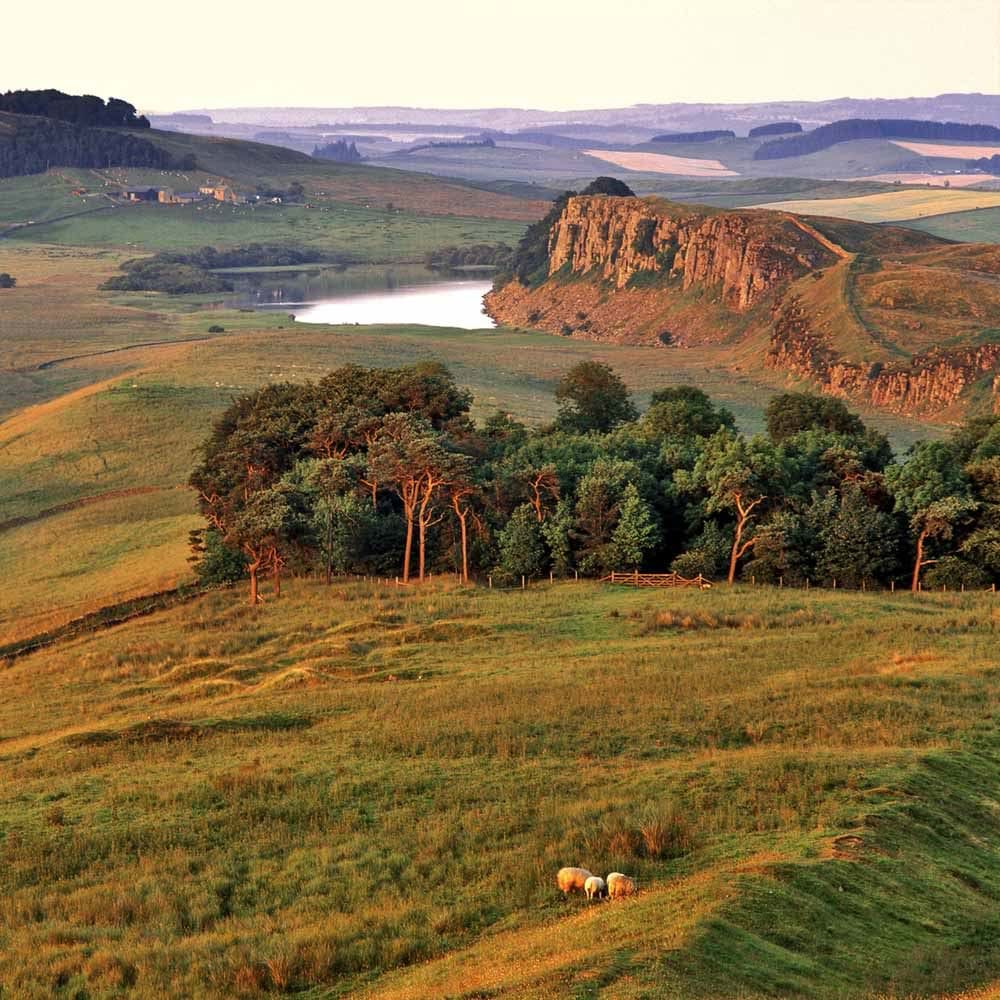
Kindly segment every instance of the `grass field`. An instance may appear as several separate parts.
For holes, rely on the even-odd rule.
[[[926,219],[906,221],[906,226],[949,239],[967,242],[1000,242],[1000,207],[974,211],[966,211],[939,215]]]
[[[1000,207],[1000,192],[941,189],[915,189],[840,199],[798,200],[764,203],[755,207],[806,214],[825,215],[872,223],[904,221],[933,216]]]
[[[517,242],[525,226],[517,221],[406,213],[396,209],[386,210],[386,203],[369,207],[333,202],[311,205],[232,205],[217,203],[182,205],[147,204],[119,206],[58,221],[34,225],[11,232],[8,239],[76,246],[125,247],[146,250],[185,250],[207,245],[236,246],[252,243],[290,243],[353,256],[356,260],[393,261],[419,259],[428,248],[468,243]]]
[[[649,594],[572,583],[512,592],[461,590],[443,582],[408,592],[355,582],[332,587],[300,580],[254,613],[239,592],[217,592],[167,612],[28,656],[0,672],[0,982],[12,997],[304,994],[311,997],[930,997],[988,984],[1000,977],[999,748],[995,731],[999,676],[993,654],[999,608],[992,597],[729,590]],[[635,900],[594,906],[559,898],[552,880],[563,863],[630,872],[644,890]]]

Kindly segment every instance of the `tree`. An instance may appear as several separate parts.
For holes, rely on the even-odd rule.
[[[968,481],[958,462],[958,456],[953,444],[938,442],[920,442],[913,446],[904,462],[890,466],[886,473],[886,482],[895,499],[895,511],[908,516],[911,531],[915,538],[915,553],[910,589],[916,593],[920,587],[920,576],[923,568],[938,560],[927,556],[927,544],[933,540],[950,541],[958,524],[973,513],[977,505],[971,498]]]
[[[375,494],[379,488],[387,488],[397,496],[402,504],[406,527],[406,538],[403,566],[403,581],[409,582],[414,530],[415,526],[418,538],[419,580],[424,581],[426,566],[426,544],[427,530],[444,516],[438,510],[441,488],[461,478],[466,471],[466,460],[445,450],[438,435],[427,420],[411,413],[390,413],[384,418],[369,447],[365,482]]]
[[[516,579],[522,576],[528,578],[539,575],[543,571],[545,563],[545,550],[538,522],[530,505],[524,504],[515,509],[509,520],[498,536],[499,557],[498,572],[508,578]]]
[[[616,178],[608,176],[598,176],[579,193],[584,196],[595,195],[601,195],[623,197],[635,197],[635,193],[627,184]]]
[[[839,499],[833,494],[822,518],[813,518],[820,544],[816,570],[821,578],[838,580],[847,586],[858,587],[864,582],[881,580],[892,574],[897,566],[898,532],[893,516],[871,505],[860,484],[850,484]]]
[[[754,519],[758,517],[767,501],[784,495],[787,466],[785,456],[770,442],[759,436],[748,440],[727,430],[721,430],[708,439],[690,475],[681,470],[676,474],[680,485],[690,493],[702,489],[706,492],[705,512],[733,511],[736,519],[732,538],[727,579],[730,584],[734,583],[739,561],[755,544],[752,528]]]
[[[637,570],[645,555],[655,544],[660,535],[653,515],[648,505],[642,498],[634,483],[629,483],[626,487],[617,524],[612,535],[611,543],[615,556],[615,561],[623,568],[631,567]]]
[[[637,414],[626,386],[619,376],[608,366],[599,362],[588,361],[579,363],[568,371],[559,382],[555,395],[559,408],[557,422],[560,427],[583,433],[596,431],[604,434],[622,423],[635,419]]]
[[[300,525],[299,513],[288,491],[277,487],[255,491],[230,521],[225,541],[238,545],[245,554],[250,581],[250,604],[255,605],[260,602],[258,580],[259,571],[266,566],[271,568],[275,584],[276,596],[280,594],[280,570],[283,564],[282,548],[299,533]]]
[[[865,429],[859,417],[849,411],[843,401],[835,398],[805,393],[783,393],[772,397],[766,408],[767,431],[773,441],[779,443],[802,431],[812,429],[822,429],[843,435],[862,435]]]

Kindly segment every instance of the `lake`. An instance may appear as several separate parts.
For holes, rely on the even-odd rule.
[[[488,329],[495,326],[493,320],[482,312],[482,298],[491,289],[491,281],[481,274],[444,277],[417,266],[401,266],[392,268],[352,267],[342,271],[329,270],[269,271],[226,275],[236,284],[236,294],[226,305],[294,313],[297,322],[333,324],[415,324],[468,329]]]

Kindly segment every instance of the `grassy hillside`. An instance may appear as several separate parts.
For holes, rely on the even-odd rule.
[[[298,582],[254,613],[237,593],[215,593],[164,613],[31,655],[0,673],[0,981],[13,996],[243,995],[306,990],[311,997],[902,997],[952,994],[1000,978],[996,799],[1000,793],[1000,751],[995,736],[998,672],[991,666],[998,610],[993,596],[887,595],[747,590],[648,594],[571,583],[522,592],[461,591],[441,582],[421,590]],[[553,874],[568,862],[635,874],[643,891],[636,900],[592,906],[558,897]]]
[[[1000,208],[990,208],[976,211],[967,211],[938,215],[930,218],[909,220],[904,224],[909,227],[949,239],[967,242],[1000,242]]]

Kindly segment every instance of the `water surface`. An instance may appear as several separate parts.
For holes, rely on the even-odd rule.
[[[294,313],[298,322],[333,324],[415,324],[466,329],[489,329],[496,325],[482,310],[482,300],[492,283],[481,275],[444,277],[422,268],[404,266],[394,268],[354,267],[341,271],[304,269],[300,272],[277,271],[235,276],[236,294],[227,304],[231,306],[281,310]]]

